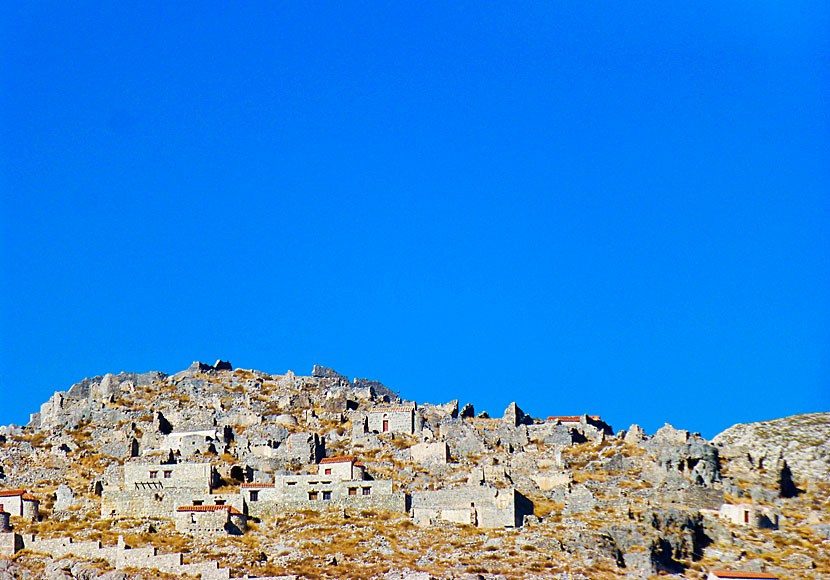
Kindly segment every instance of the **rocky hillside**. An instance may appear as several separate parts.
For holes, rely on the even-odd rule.
[[[828,414],[814,414],[731,428],[712,441],[667,425],[651,435],[634,425],[617,431],[596,416],[531,418],[514,402],[498,418],[475,412],[474,402],[414,403],[374,380],[347,378],[330,369],[315,366],[310,376],[244,370],[218,360],[214,365],[199,363],[170,376],[158,372],[95,376],[56,393],[35,412],[27,427],[0,427],[0,491],[23,488],[42,502],[37,522],[12,516],[11,523],[29,547],[0,562],[0,578],[120,579],[165,577],[165,571],[131,568],[115,571],[105,560],[36,552],[36,547],[63,538],[97,543],[93,555],[109,547],[152,548],[180,559],[183,565],[215,562],[229,577],[366,578],[425,580],[429,578],[646,578],[660,574],[702,580],[710,569],[744,570],[817,580],[830,574],[830,481],[828,477]],[[209,496],[243,499],[246,485],[272,486],[286,476],[323,473],[321,460],[353,455],[372,481],[392,481],[394,493],[408,497],[406,510],[352,508],[349,503],[287,506],[251,519],[244,534],[192,534],[174,525],[174,514],[163,511],[144,517],[120,515],[101,509],[108,495],[126,494],[125,472],[135,466],[209,464],[216,475]],[[488,527],[474,501],[440,513],[415,513],[412,500],[445,491],[450,499],[484,491],[516,493],[533,505],[508,526]],[[412,409],[412,422],[403,428],[374,421],[377,411]]]
[[[734,456],[744,454],[751,458],[748,462],[758,468],[777,467],[783,461],[802,478],[820,481],[830,481],[830,413],[811,413],[773,420],[746,424],[736,424],[713,438],[714,443],[726,449],[728,454]]]

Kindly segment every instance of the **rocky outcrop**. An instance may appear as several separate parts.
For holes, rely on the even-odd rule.
[[[830,413],[813,413],[754,423],[735,425],[714,437],[713,442],[724,449],[727,454],[747,457],[750,467],[756,469],[771,469],[782,470],[784,460],[789,467],[796,482],[808,480],[823,481],[830,481]]]

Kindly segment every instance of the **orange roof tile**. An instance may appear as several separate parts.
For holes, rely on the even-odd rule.
[[[356,461],[356,457],[353,455],[348,456],[336,457],[329,458],[325,458],[320,461],[320,464],[343,463],[346,462],[354,463]]]
[[[242,515],[242,512],[232,506],[226,505],[199,505],[197,506],[182,506],[176,509],[177,512],[213,512],[225,510],[234,515]]]
[[[558,420],[562,422],[578,422],[581,420],[581,416],[549,416],[545,421],[551,421]],[[590,419],[600,421],[600,416],[596,415],[594,416],[588,416]]]
[[[766,573],[751,572],[743,571],[712,570],[711,573],[720,578],[747,579],[772,579],[777,580],[778,576]]]
[[[251,488],[274,488],[276,484],[272,483],[242,483],[240,487],[244,489]]]
[[[413,404],[411,405],[397,405],[377,407],[369,409],[369,413],[374,413],[394,411],[413,411],[417,407]]]
[[[24,493],[21,497],[22,500],[27,501],[39,501],[35,497],[28,493]]]
[[[0,497],[12,497],[21,496],[25,494],[25,490],[20,489],[18,490],[0,490]]]

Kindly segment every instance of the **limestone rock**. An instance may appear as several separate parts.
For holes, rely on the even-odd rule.
[[[645,433],[641,427],[637,424],[633,424],[627,431],[624,440],[628,444],[633,445],[637,445],[641,442],[646,439]]]
[[[796,481],[810,479],[821,481],[830,480],[830,413],[812,413],[768,421],[735,425],[714,437],[713,443],[722,447],[737,447],[750,456],[754,462],[762,461],[765,468],[774,467],[775,462],[786,461]]]

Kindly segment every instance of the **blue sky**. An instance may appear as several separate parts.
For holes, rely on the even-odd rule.
[[[314,363],[382,382],[419,402],[468,401],[497,415],[513,400],[533,415],[597,413],[619,430],[636,421],[651,433],[666,422],[710,436],[735,423],[830,409],[830,228],[830,6],[825,2],[796,2],[603,3],[525,2],[519,7],[493,3],[247,3],[243,8],[217,3],[6,3],[0,6],[0,388],[0,424],[22,423],[52,394],[88,376],[124,370],[177,372],[196,360],[228,359],[237,367],[308,374]]]

